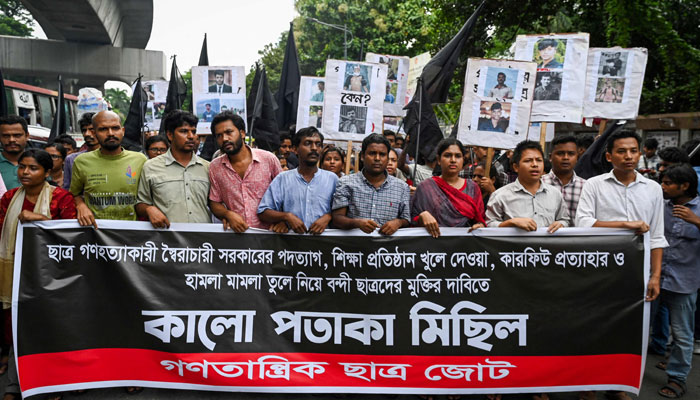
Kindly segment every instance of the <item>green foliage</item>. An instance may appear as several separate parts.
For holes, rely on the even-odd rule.
[[[187,87],[187,93],[183,102],[182,109],[185,110],[192,110],[193,99],[192,90],[192,75],[191,68],[182,74],[183,79]]]
[[[118,89],[114,88],[109,88],[111,89],[106,89],[104,98],[109,102],[112,107],[113,111],[121,115],[127,115],[129,110],[131,99],[125,90]]]
[[[0,0],[0,35],[27,37],[31,36],[33,29],[31,26],[33,21],[29,12],[23,5],[20,0]]]

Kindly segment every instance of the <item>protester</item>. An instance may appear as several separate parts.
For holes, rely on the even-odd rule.
[[[578,156],[576,138],[573,136],[560,136],[553,139],[552,144],[552,151],[550,155],[550,161],[552,165],[552,170],[541,178],[543,182],[556,188],[560,191],[568,208],[570,218],[569,222],[569,226],[574,226],[576,211],[581,193],[585,180],[576,175],[574,168],[577,162]]]
[[[488,149],[487,147],[475,146],[473,149],[473,163],[465,166],[465,168],[460,173],[460,177],[471,179],[473,178],[474,168],[480,163],[485,163],[487,158]],[[496,168],[498,174],[496,175],[497,183],[500,187],[509,183],[509,178],[502,164],[497,162],[492,162],[492,166]]]
[[[21,185],[5,193],[0,200],[0,223],[2,227],[2,233],[0,237],[0,299],[3,304],[4,336],[8,343],[12,343],[10,312],[14,263],[15,243],[18,221],[25,222],[58,219],[76,219],[76,211],[72,194],[61,188],[52,186],[46,181],[54,164],[52,158],[46,151],[37,149],[29,149],[18,156],[18,179]],[[21,394],[13,350],[11,346],[9,356],[8,381],[3,400],[21,399]],[[48,397],[52,399],[61,399],[61,394]]]
[[[359,229],[366,233],[370,233],[379,228],[379,233],[385,235],[391,235],[401,228],[409,226],[410,213],[409,200],[409,186],[394,177],[387,174],[386,169],[390,147],[389,140],[377,133],[368,135],[363,141],[360,155],[363,160],[364,167],[360,173],[344,176],[339,180],[333,200],[332,212],[333,226],[342,229]]]
[[[43,146],[43,148],[51,157],[53,161],[53,166],[47,179],[51,185],[61,187],[63,186],[64,172],[64,162],[67,155],[67,152],[61,143],[50,143]]]
[[[331,220],[331,204],[338,179],[337,175],[333,172],[318,168],[319,157],[323,144],[323,135],[314,127],[308,127],[298,131],[293,140],[293,145],[300,163],[298,168],[279,174],[272,182],[265,193],[258,207],[258,213],[260,220],[272,224],[271,230],[280,233],[286,233],[290,229],[299,234],[305,233],[320,234],[326,229]]]
[[[0,142],[2,145],[2,152],[0,155],[0,174],[4,183],[6,190],[10,190],[21,186],[17,174],[17,160],[24,150],[27,144],[29,134],[26,120],[22,117],[15,115],[11,115],[4,117],[0,117]]]
[[[149,220],[154,228],[169,228],[171,222],[194,223],[211,223],[211,216],[208,205],[209,183],[209,163],[194,154],[196,146],[197,117],[191,113],[180,110],[174,110],[165,116],[163,125],[168,139],[172,145],[163,155],[147,160],[143,166],[139,180],[137,198],[135,209],[138,216]]]
[[[121,145],[124,135],[124,129],[117,114],[111,111],[102,111],[93,116],[92,120],[95,134],[100,146],[98,150],[82,154],[75,159],[71,187],[71,191],[75,197],[76,210],[79,224],[83,226],[97,226],[95,219],[136,220],[135,205],[138,186],[138,178],[146,158],[142,153],[124,150]]]
[[[487,177],[485,173],[485,162],[481,162],[474,167],[472,180],[478,185],[481,192],[483,205],[487,205],[491,196],[499,187],[496,177],[497,173],[496,167],[492,164],[489,171],[489,176]]]
[[[470,231],[484,226],[484,206],[479,186],[471,180],[459,177],[459,173],[463,167],[465,149],[461,142],[452,138],[447,138],[438,143],[436,152],[441,170],[441,175],[432,177],[423,181],[418,187],[412,202],[411,215],[414,224],[425,227],[429,234],[434,237],[440,237],[439,226],[452,227],[471,227]]]
[[[288,168],[292,169],[297,167],[299,163],[296,155],[293,150],[292,138],[293,134],[286,132],[281,132],[280,137],[280,146],[278,150],[278,154],[283,156],[287,161]]]
[[[395,148],[396,147],[395,143],[396,137],[396,133],[390,130],[384,130],[382,135],[388,139],[391,145],[391,148]]]
[[[244,143],[245,135],[245,124],[242,118],[229,110],[218,114],[211,123],[211,129],[219,147],[224,154],[211,162],[209,170],[209,177],[211,186],[209,195],[210,207],[214,215],[223,222],[224,231],[230,229],[236,232],[244,232],[249,227],[265,229],[269,229],[269,224],[259,220],[257,210],[259,203],[268,187],[274,178],[282,172],[281,166],[276,156],[264,150],[256,149],[250,147]]]
[[[690,154],[700,145],[700,139],[693,139],[683,144],[682,147],[683,151],[687,154],[689,158],[689,162],[695,171],[698,178],[699,183],[700,181],[700,148],[691,158]],[[698,194],[700,194],[700,185],[699,187]]]
[[[592,145],[595,140],[594,136],[589,134],[585,135],[582,135],[578,137],[577,137],[576,141],[578,156],[579,157]]]
[[[403,136],[404,135],[397,134],[395,138],[395,144],[394,148],[403,150],[402,149],[404,148],[405,140]]]
[[[167,152],[169,147],[169,143],[166,137],[159,135],[148,137],[145,142],[145,153],[149,160],[159,156]]]
[[[288,171],[289,169],[287,165],[287,160],[284,156],[280,155],[278,155],[278,159],[280,163],[283,172],[284,171]]]
[[[688,164],[680,164],[668,168],[661,176],[662,195],[666,200],[664,208],[664,234],[670,246],[663,252],[661,276],[661,292],[659,298],[660,303],[668,310],[673,340],[668,361],[664,366],[667,374],[667,383],[658,391],[663,397],[679,398],[685,395],[687,378],[690,370],[693,356],[693,338],[697,295],[700,288],[700,260],[697,256],[697,251],[700,246],[700,199],[697,194],[698,183],[696,173]]]
[[[544,170],[544,157],[542,149],[538,142],[530,141],[523,141],[518,144],[513,152],[512,163],[513,167],[518,176],[516,181],[500,188],[494,192],[489,201],[486,213],[486,220],[489,227],[516,227],[528,231],[533,231],[541,227],[548,227],[548,232],[552,233],[563,227],[569,226],[569,213],[560,191],[554,187],[542,182],[541,178]]]
[[[77,142],[70,135],[66,134],[62,134],[54,139],[54,143],[62,144],[66,150],[68,154],[72,154],[78,151]]]
[[[653,179],[657,179],[657,166],[660,161],[660,157],[656,154],[659,144],[657,139],[651,138],[644,141],[643,152],[637,167],[638,171],[648,178]]]
[[[330,145],[323,150],[321,157],[320,163],[322,169],[333,172],[339,178],[344,175],[343,170],[345,163],[345,155],[342,149],[336,147],[332,145]]]
[[[677,147],[673,146],[674,147],[666,147],[657,152],[660,160],[658,164],[658,174],[662,173],[665,169],[673,165],[685,163],[689,163],[690,161],[687,153],[681,149]]]
[[[95,136],[92,123],[92,119],[95,113],[83,113],[78,122],[83,137],[84,143],[78,152],[70,154],[69,153],[64,161],[64,172],[63,188],[69,191],[72,177],[72,171],[75,158],[81,154],[98,149],[100,145]]]
[[[408,165],[406,159],[408,155],[408,151],[403,151],[399,157],[397,169],[402,172],[405,176],[413,182],[413,185],[417,187],[421,182],[433,176],[433,171],[437,163],[437,157],[434,151],[427,157],[420,156],[416,158],[422,160],[422,164],[417,162],[413,165]]]

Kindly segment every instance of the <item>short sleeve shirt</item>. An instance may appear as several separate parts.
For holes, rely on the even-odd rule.
[[[334,196],[332,210],[347,207],[347,218],[371,219],[381,226],[392,219],[403,219],[410,222],[410,190],[407,184],[392,176],[387,175],[385,180],[379,188],[375,188],[366,178],[361,172],[342,177],[338,182]]]
[[[515,218],[531,218],[536,222],[538,227],[547,227],[556,221],[561,222],[565,227],[569,225],[569,214],[560,191],[550,185],[542,183],[534,195],[525,189],[517,179],[516,181],[497,190],[490,196],[486,212],[486,222],[489,227],[497,227],[504,221]]]

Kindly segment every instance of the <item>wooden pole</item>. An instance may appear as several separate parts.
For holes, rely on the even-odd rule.
[[[547,122],[541,122],[540,129],[540,136],[539,141],[540,145],[544,152],[546,141],[546,136]]]
[[[354,168],[354,172],[357,173],[359,172],[360,158],[360,152],[359,150],[355,152],[355,159]]]
[[[600,124],[599,126],[598,135],[597,135],[598,137],[602,135],[604,132],[606,128],[607,123],[607,119],[602,119]]]
[[[484,177],[489,178],[490,178],[490,170],[492,163],[495,151],[494,148],[490,147],[487,150],[487,156],[485,164]]]
[[[345,175],[349,175],[350,171],[351,159],[353,149],[352,145],[352,141],[348,141],[347,144],[347,150],[345,160]]]

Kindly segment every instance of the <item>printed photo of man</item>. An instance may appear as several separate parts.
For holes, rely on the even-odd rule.
[[[210,93],[219,93],[217,94],[226,93],[232,93],[232,87],[229,85],[224,83],[224,77],[225,75],[223,70],[214,70],[214,76],[215,80],[213,84],[209,86],[208,91]]]

